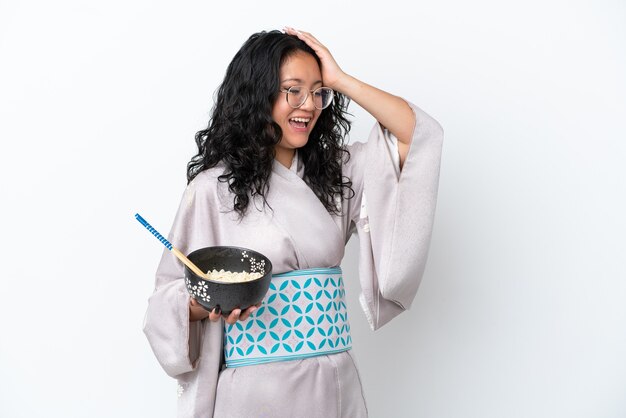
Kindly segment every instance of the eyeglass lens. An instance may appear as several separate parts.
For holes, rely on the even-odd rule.
[[[331,104],[333,97],[333,89],[326,87],[321,87],[312,92],[314,105],[318,109],[323,109]],[[287,100],[290,105],[295,108],[302,106],[306,100],[309,92],[306,88],[299,86],[295,86],[288,89],[287,96]]]

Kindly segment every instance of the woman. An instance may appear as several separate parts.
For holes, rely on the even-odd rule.
[[[416,293],[425,265],[434,216],[443,132],[439,124],[414,105],[344,74],[328,50],[309,33],[286,28],[284,33],[276,31],[253,34],[234,57],[222,83],[208,128],[195,136],[199,151],[188,165],[188,184],[168,239],[186,254],[202,246],[229,245],[251,248],[268,256],[275,269],[278,296],[243,311],[236,309],[227,316],[205,310],[185,291],[183,265],[165,251],[156,276],[156,289],[149,301],[144,330],[162,367],[179,382],[179,417],[365,417],[367,412],[358,373],[350,352],[351,346],[339,267],[348,238],[356,231],[360,241],[359,277],[362,290],[359,301],[373,330],[378,328],[409,307]],[[378,120],[367,142],[345,146],[343,140],[351,125],[346,118],[348,96]],[[272,350],[262,348],[258,329],[276,301],[283,304],[274,338]],[[236,341],[244,341],[250,349],[236,351]],[[312,319],[314,309],[329,310]],[[233,338],[236,334],[250,330],[246,338]],[[256,357],[246,357],[244,351],[257,353]],[[305,286],[319,287],[305,294]]]

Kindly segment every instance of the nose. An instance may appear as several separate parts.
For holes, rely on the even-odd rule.
[[[315,110],[313,95],[311,92],[309,92],[304,102],[300,107],[300,109],[308,110],[313,111]]]

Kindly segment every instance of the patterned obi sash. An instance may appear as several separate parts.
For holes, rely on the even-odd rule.
[[[227,367],[235,367],[279,361],[291,360],[341,352],[351,349],[350,327],[348,321],[341,267],[300,270],[274,275],[267,293],[260,308],[245,321],[232,324],[225,324],[225,361]]]

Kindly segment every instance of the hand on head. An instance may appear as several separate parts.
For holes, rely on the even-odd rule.
[[[312,35],[307,32],[300,31],[290,27],[285,27],[284,32],[290,35],[296,36],[303,41],[314,50],[321,62],[321,72],[325,87],[326,86],[336,89],[343,78],[347,76],[341,69],[328,49]]]

